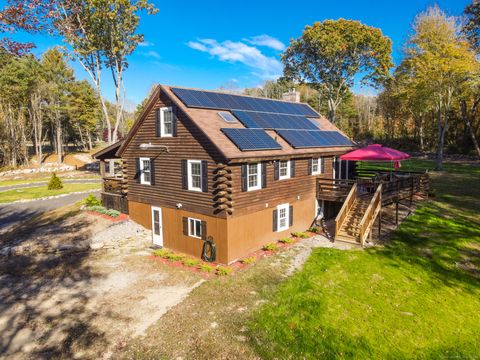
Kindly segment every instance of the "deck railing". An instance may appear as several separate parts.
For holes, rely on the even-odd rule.
[[[371,235],[372,228],[375,220],[382,207],[382,202],[383,184],[379,184],[371,200],[369,205],[366,210],[359,225],[359,236],[361,245],[364,246],[366,240],[369,234]]]
[[[336,228],[335,230],[335,234],[338,234],[341,227],[349,211],[353,205],[354,202],[357,197],[357,184],[355,183],[352,187],[335,220],[335,224]]]

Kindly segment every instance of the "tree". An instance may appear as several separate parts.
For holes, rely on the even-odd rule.
[[[464,13],[466,17],[466,21],[462,30],[467,37],[472,47],[478,52],[480,52],[480,1],[476,0],[473,0],[472,3],[465,8]]]
[[[382,35],[380,30],[352,20],[338,19],[340,20],[326,20],[305,28],[300,38],[291,41],[290,45],[282,56],[282,61],[285,67],[284,74],[287,78],[295,81],[306,82],[321,93],[328,101],[328,113],[330,121],[335,122],[336,110],[348,93],[349,89],[353,86],[356,76],[361,74],[361,83],[377,87],[383,84],[385,80],[389,78],[389,70],[393,65],[391,57],[392,47],[390,38]]]

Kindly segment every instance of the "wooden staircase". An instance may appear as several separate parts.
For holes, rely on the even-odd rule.
[[[373,225],[381,209],[382,203],[382,183],[378,186],[374,194],[358,194],[358,189],[356,183],[352,188],[340,211],[335,220],[336,224],[335,241],[340,241],[358,244],[364,246],[369,235],[371,238]]]

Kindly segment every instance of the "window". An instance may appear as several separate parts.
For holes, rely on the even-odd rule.
[[[173,136],[173,112],[171,107],[165,107],[160,109],[160,136],[163,137],[169,137]]]
[[[248,164],[247,169],[247,189],[248,191],[252,190],[256,190],[261,188],[261,164],[259,163],[256,163],[252,164]]]
[[[283,231],[289,228],[289,205],[288,203],[286,204],[278,205],[277,208],[277,230],[278,232]]]
[[[289,159],[288,161],[279,161],[279,180],[291,178],[290,177],[290,171],[291,167]]]
[[[150,158],[140,158],[139,161],[140,181],[141,184],[151,185],[151,167]]]
[[[202,221],[198,219],[190,218],[188,218],[188,234],[189,236],[198,238],[202,238]]]
[[[222,111],[217,113],[219,114],[219,115],[225,122],[230,123],[236,123],[237,121],[237,120],[234,115],[229,112]]]
[[[324,172],[323,166],[324,168],[324,163],[323,158],[316,158],[312,159],[312,175],[316,175],[321,174]]]
[[[188,160],[188,190],[201,191],[202,191],[202,172],[201,168],[202,168],[200,160]]]

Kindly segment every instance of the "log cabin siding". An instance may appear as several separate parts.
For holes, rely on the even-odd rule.
[[[142,123],[130,140],[122,156],[127,166],[128,200],[163,207],[174,208],[177,203],[182,203],[182,210],[195,212],[207,215],[213,215],[213,172],[216,168],[216,163],[223,160],[221,155],[214,146],[205,136],[189,119],[183,112],[177,109],[177,137],[157,137],[155,129],[155,113],[157,109],[174,105],[165,95],[161,94],[158,99],[146,115]],[[206,160],[208,164],[208,192],[199,192],[182,189],[181,159],[194,160]],[[140,157],[146,157],[154,159],[154,185],[139,184],[135,178],[136,166],[136,160]],[[163,153],[157,148],[143,150],[138,147],[143,143],[149,143],[168,146],[170,153]],[[216,216],[226,217],[225,213],[221,213]]]

